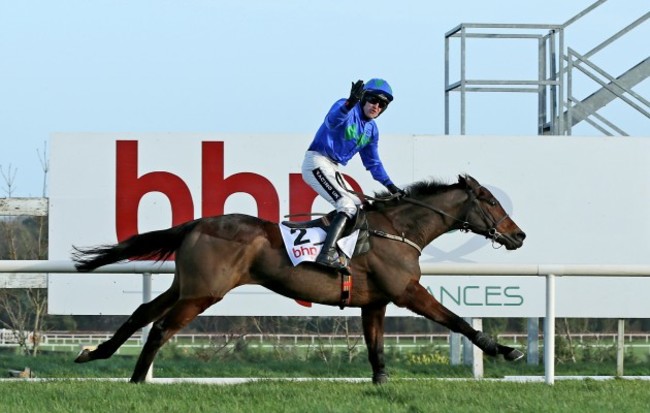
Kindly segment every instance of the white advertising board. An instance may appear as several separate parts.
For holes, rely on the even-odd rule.
[[[647,213],[650,202],[650,142],[647,138],[493,137],[405,136],[381,136],[380,152],[385,166],[399,187],[418,180],[433,178],[452,183],[458,174],[469,173],[495,194],[528,236],[522,248],[516,251],[495,250],[486,239],[470,234],[453,233],[442,236],[424,250],[421,262],[575,264],[648,264],[650,260],[650,220]],[[319,198],[313,203],[301,193],[300,165],[311,136],[196,134],[83,134],[54,134],[52,141],[50,182],[50,259],[69,259],[72,244],[82,246],[113,243],[129,234],[167,227],[186,220],[218,213],[241,212],[279,221],[286,214],[300,212],[327,212],[331,207]],[[74,275],[49,275],[50,314],[130,314],[141,301],[141,276]],[[357,315],[359,311],[320,306],[306,308],[258,287],[241,287],[207,312],[212,315],[250,315],[249,308],[262,308],[258,315],[281,309],[291,315]],[[473,301],[443,302],[461,315],[472,316],[477,307],[482,316],[514,316],[511,310],[545,298],[542,279],[521,282],[522,305],[471,305]],[[450,290],[480,285],[488,299],[509,299],[511,278],[481,281],[476,277],[464,287],[449,285]],[[344,170],[367,193],[382,189],[365,170],[357,158]],[[463,277],[425,277],[423,282],[436,297],[436,288]],[[601,283],[585,279],[578,288],[585,297],[601,295]],[[155,276],[154,293],[163,291],[169,284],[165,275]],[[558,282],[558,312],[563,293]],[[395,309],[388,314],[406,315]]]
[[[545,317],[545,279],[540,277],[494,276],[424,276],[420,282],[435,298],[452,311],[463,317]],[[578,318],[647,318],[650,313],[650,303],[645,292],[650,290],[650,278],[632,277],[605,278],[601,277],[565,276],[556,278],[556,316]],[[142,302],[142,278],[123,274],[91,274],[86,276],[67,276],[51,278],[49,295],[55,298],[53,305],[58,314],[131,314]],[[204,315],[237,316],[359,316],[359,310],[354,308],[341,310],[337,307],[313,304],[312,308],[307,308],[263,288],[252,286],[242,286],[230,292],[223,301],[208,309]],[[155,297],[170,287],[172,275],[168,274],[152,275],[152,293]],[[414,316],[409,310],[390,305],[387,310],[387,316]]]

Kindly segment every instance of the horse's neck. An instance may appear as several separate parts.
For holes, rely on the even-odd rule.
[[[455,229],[459,228],[462,223],[467,197],[466,192],[459,190],[454,190],[432,196],[427,199],[420,201],[432,207],[430,209],[417,205],[410,205],[408,210],[404,211],[406,216],[410,217],[413,223],[412,230],[414,232],[413,236],[418,237],[425,246],[443,234]]]

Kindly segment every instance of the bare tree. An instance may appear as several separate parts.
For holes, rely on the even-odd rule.
[[[577,362],[575,350],[575,346],[572,339],[571,330],[569,324],[569,320],[565,317],[563,320],[563,325],[568,344],[569,355],[572,362],[575,363]]]
[[[0,288],[0,325],[11,330],[17,343],[28,356],[37,354],[42,338],[47,307],[47,295],[46,290],[33,288],[23,289],[16,289]],[[42,259],[47,242],[46,225],[47,219],[43,217],[33,217],[37,220],[23,217],[16,217],[0,220],[0,258],[13,260],[26,259]],[[4,190],[10,198],[13,193],[16,171],[10,165],[6,172],[0,165],[0,174],[4,181]],[[36,222],[36,227],[32,224]]]
[[[47,157],[47,144],[48,143],[44,142],[44,146],[43,155],[41,156],[40,152],[37,150],[38,157],[43,171],[43,178],[42,197],[46,197],[47,191],[47,175],[49,171],[49,161]]]
[[[3,190],[7,195],[8,197],[12,197],[13,192],[15,188],[14,187],[14,183],[17,171],[16,169],[13,169],[11,164],[9,164],[6,173],[1,164],[0,167],[0,174],[2,177],[4,182],[4,186]]]
[[[362,339],[363,335],[360,331],[359,321],[358,317],[353,319],[351,324],[350,321],[350,317],[337,317],[336,319],[345,336],[346,350],[349,364],[354,360],[359,353],[359,346],[363,343]]]
[[[4,317],[0,318],[0,325],[12,331],[15,340],[26,355],[36,355],[38,351],[43,338],[42,334],[47,306],[46,291],[42,289],[0,289],[0,307],[4,312]]]

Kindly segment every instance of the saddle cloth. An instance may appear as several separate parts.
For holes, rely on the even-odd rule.
[[[321,249],[327,234],[326,229],[328,224],[331,220],[332,212],[325,217],[306,222],[291,222],[285,221],[279,224],[279,228],[282,235],[287,253],[294,267],[302,262],[314,262]],[[346,257],[349,260],[355,255],[365,252],[369,249],[367,226],[364,215],[361,219],[358,214],[352,225],[346,228],[344,232],[344,236],[339,239],[337,243],[338,248]]]

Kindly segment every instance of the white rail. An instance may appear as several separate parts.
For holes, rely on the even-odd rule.
[[[234,334],[230,332],[220,333],[177,333],[170,339],[170,343],[191,347],[201,347],[212,342],[224,342],[235,339],[240,339],[258,345],[266,345],[271,346],[279,344],[286,345],[291,344],[298,345],[304,343],[312,345],[323,342],[332,343],[345,342],[351,338],[362,338],[362,332],[352,333],[348,335],[342,334],[294,333],[268,334],[252,333]],[[97,331],[79,332],[57,331],[45,331],[40,336],[40,344],[53,347],[76,347],[81,344],[99,343],[108,340],[115,333],[111,331]],[[448,345],[450,340],[450,333],[395,333],[384,335],[386,346],[407,347],[424,346],[434,344],[444,346]],[[569,333],[569,337],[579,344],[609,347],[616,344],[620,334],[614,333]],[[650,348],[650,333],[626,333],[622,335],[626,346]],[[496,335],[497,339],[506,343],[517,346],[525,345],[528,338],[527,333],[501,333]],[[9,329],[0,329],[0,346],[17,346],[18,342],[13,331]],[[142,346],[144,338],[140,332],[135,332],[127,342],[135,346]]]
[[[546,300],[544,345],[545,383],[555,384],[555,277],[564,275],[579,276],[601,276],[605,277],[618,276],[650,276],[650,265],[552,265],[530,264],[482,264],[429,263],[421,265],[422,275],[464,275],[485,276],[489,275],[536,276],[544,276],[546,280]],[[151,273],[173,273],[175,267],[173,263],[169,262],[158,263],[149,261],[134,261],[129,263],[108,265],[95,270],[95,272],[110,273],[143,273],[143,301],[151,299],[146,292],[151,292]],[[73,263],[69,261],[47,261],[25,260],[23,261],[0,261],[0,272],[27,273],[76,273]]]

